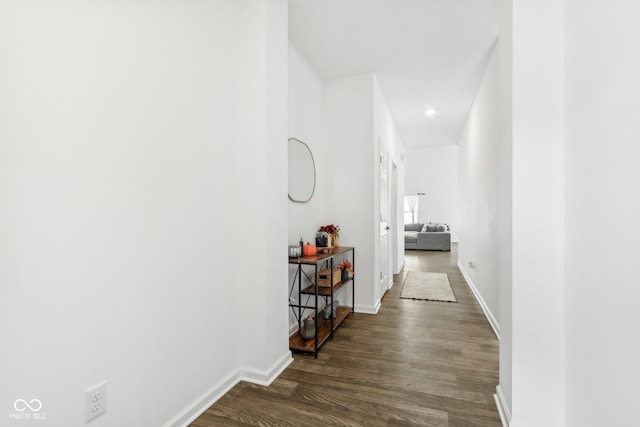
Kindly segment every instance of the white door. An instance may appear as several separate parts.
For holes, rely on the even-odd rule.
[[[390,214],[389,203],[389,176],[388,165],[389,157],[386,149],[381,143],[380,146],[380,203],[380,258],[379,262],[380,276],[380,280],[377,295],[377,299],[381,298],[384,293],[389,288],[390,278],[390,266],[389,219]]]

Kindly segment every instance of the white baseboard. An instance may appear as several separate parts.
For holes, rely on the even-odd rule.
[[[266,370],[261,370],[249,367],[243,367],[239,369],[240,380],[264,386],[269,386],[293,361],[292,353],[290,351],[286,351],[274,364]]]
[[[459,261],[457,264],[467,283],[475,297],[492,328],[497,338],[500,339],[500,327],[495,317],[487,305],[479,292]]]
[[[503,427],[510,427],[511,421],[511,413],[503,393],[500,384],[496,388],[496,394],[494,394],[494,398],[496,403],[499,414]]]
[[[239,370],[235,370],[229,374],[217,383],[206,392],[195,400],[175,416],[164,424],[163,427],[172,427],[187,426],[208,409],[212,405],[222,397],[237,384],[240,380]]]
[[[190,424],[237,384],[241,381],[244,381],[260,385],[267,386],[271,384],[293,361],[291,352],[287,351],[267,370],[261,370],[248,367],[242,367],[235,370],[227,375],[202,395],[196,399],[178,414],[164,424],[163,427],[186,427]]]
[[[379,310],[381,305],[381,301],[378,301],[375,306],[361,305],[355,305],[354,309],[356,313],[373,314],[377,314]]]

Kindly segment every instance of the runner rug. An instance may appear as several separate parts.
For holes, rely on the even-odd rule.
[[[451,302],[457,302],[446,273],[438,273],[410,271],[405,278],[400,297],[406,299],[427,300]]]

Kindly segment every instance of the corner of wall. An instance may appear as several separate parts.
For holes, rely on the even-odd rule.
[[[263,386],[268,386],[294,361],[291,352],[287,350],[268,370],[260,370],[249,367],[241,367],[230,373],[208,390],[197,398],[178,414],[163,425],[163,427],[187,427],[217,401],[222,397],[241,381],[244,381]]]
[[[220,380],[204,393],[193,401],[171,419],[164,423],[162,427],[186,427],[235,386],[240,380],[240,374],[238,368]]]
[[[381,306],[381,300],[378,300],[375,305],[372,306],[368,305],[357,304],[354,306],[354,310],[356,313],[369,314],[377,314]]]

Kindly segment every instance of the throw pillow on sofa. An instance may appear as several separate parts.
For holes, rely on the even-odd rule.
[[[443,223],[428,223],[423,225],[423,227],[421,231],[424,232],[445,232],[450,230],[449,226],[447,224]]]
[[[414,223],[410,224],[405,224],[405,231],[414,231],[419,232],[423,228],[423,224],[421,223]]]

